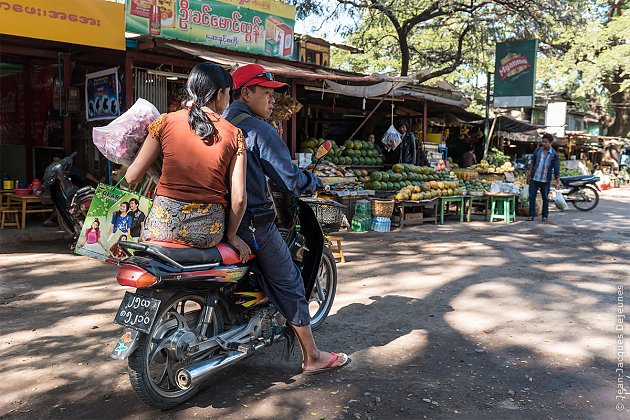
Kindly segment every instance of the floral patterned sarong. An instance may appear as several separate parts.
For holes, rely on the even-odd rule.
[[[221,205],[212,203],[195,203],[185,202],[159,195],[154,198],[152,207],[147,218],[141,240],[150,240],[171,242],[199,248],[210,248],[215,246],[222,240],[224,233],[225,210]]]

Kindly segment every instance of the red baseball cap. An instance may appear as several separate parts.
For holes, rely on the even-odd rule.
[[[278,92],[285,92],[288,88],[288,84],[275,81],[272,73],[265,70],[264,67],[258,64],[247,64],[247,65],[240,67],[232,73],[232,77],[234,84],[234,89],[236,90],[250,86],[259,86],[271,88]]]

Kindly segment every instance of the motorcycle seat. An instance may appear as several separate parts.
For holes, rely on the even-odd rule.
[[[196,248],[174,243],[159,241],[146,241],[137,243],[131,243],[122,241],[121,246],[135,250],[136,255],[151,255],[159,258],[161,254],[183,265],[220,264],[230,265],[237,264],[241,262],[238,252],[230,245],[225,243],[221,243],[214,247],[205,249],[201,248]],[[254,258],[253,254],[250,259]]]
[[[569,184],[576,182],[596,182],[599,178],[592,175],[579,175],[577,176],[573,176],[561,177],[561,181],[564,183]]]

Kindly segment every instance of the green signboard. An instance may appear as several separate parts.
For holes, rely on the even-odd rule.
[[[498,43],[496,47],[494,82],[494,106],[503,108],[518,107],[533,107],[535,94],[536,70],[536,59],[538,44],[538,40],[523,40]]]
[[[272,0],[220,0],[216,1],[198,0],[126,0],[126,32],[149,35],[162,38],[178,40],[240,51],[289,59],[293,58],[295,13],[295,7]]]

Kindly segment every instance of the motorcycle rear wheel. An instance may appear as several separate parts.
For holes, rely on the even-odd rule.
[[[587,200],[585,201],[571,201],[572,205],[579,211],[589,211],[594,209],[598,204],[599,200],[599,196],[597,190],[588,186],[579,187],[576,192],[575,192],[570,195],[580,200]]]
[[[309,299],[309,311],[311,315],[311,328],[313,331],[319,329],[324,323],[326,318],[332,307],[336,293],[337,279],[337,272],[335,259],[331,252],[328,248],[324,248],[318,274]]]
[[[157,409],[165,410],[173,408],[189,399],[198,392],[200,386],[193,386],[185,391],[176,386],[175,376],[178,369],[183,366],[182,361],[176,353],[184,354],[185,348],[180,348],[181,338],[177,339],[177,335],[187,332],[199,335],[201,327],[201,315],[206,304],[206,297],[201,295],[181,293],[174,296],[167,302],[162,304],[150,333],[143,338],[135,352],[130,355],[128,363],[128,371],[131,384],[140,399],[148,405]],[[212,317],[205,336],[209,337],[219,334],[223,329],[223,313],[221,307],[215,305]]]

